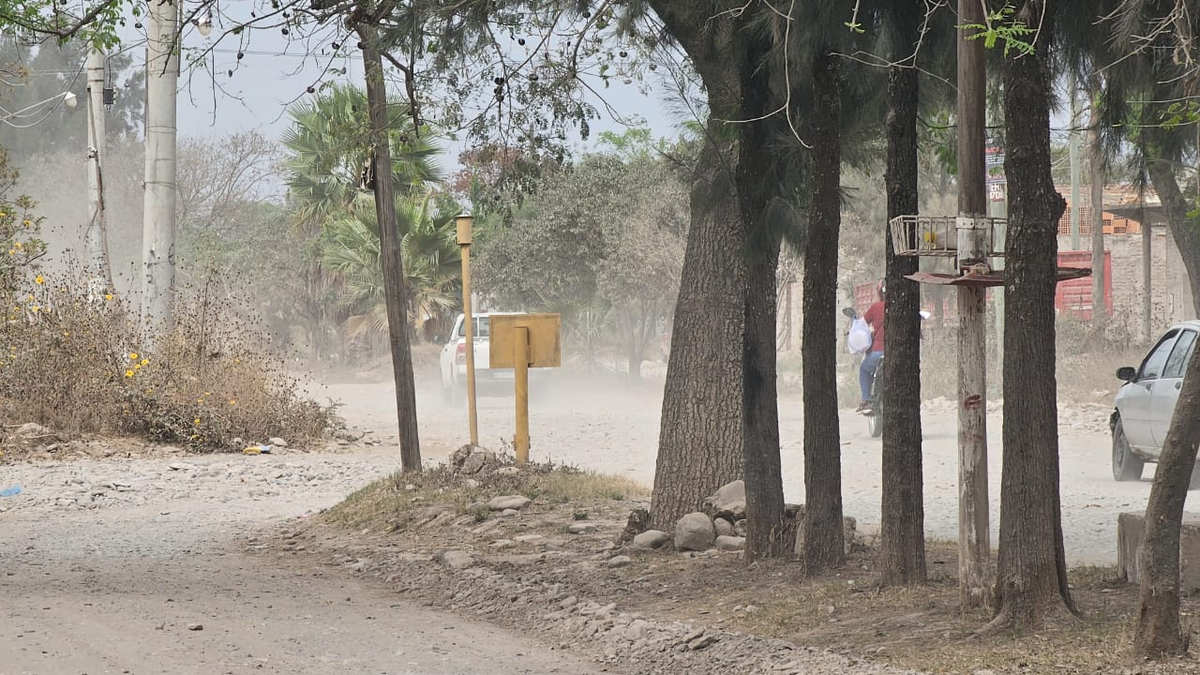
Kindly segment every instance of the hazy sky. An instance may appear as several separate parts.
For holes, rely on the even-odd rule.
[[[218,43],[206,61],[206,66],[215,76],[193,67],[181,74],[178,108],[178,131],[181,136],[201,135],[208,136],[257,129],[272,138],[278,138],[287,125],[286,108],[292,101],[312,97],[305,90],[324,81],[347,82],[363,87],[362,62],[356,51],[352,57],[339,57],[330,64],[333,68],[347,68],[347,74],[321,76],[330,57],[321,58],[305,55],[303,45],[289,43],[277,34],[262,31],[254,35],[238,67],[237,42]],[[678,132],[681,120],[670,113],[661,95],[642,93],[636,85],[625,85],[617,81],[604,92],[605,100],[620,116],[630,118],[640,117],[656,136],[674,137]],[[620,131],[626,127],[615,121],[600,99],[593,96],[588,98],[602,116],[592,123],[592,141],[602,130]],[[443,141],[445,150],[439,163],[444,170],[453,170],[457,165],[457,156],[465,146],[463,141]],[[193,31],[186,38],[187,47],[199,47],[212,44]],[[665,81],[651,84],[653,91],[668,91]],[[396,81],[388,85],[394,92],[400,88]],[[584,149],[581,141],[576,137],[577,148]]]

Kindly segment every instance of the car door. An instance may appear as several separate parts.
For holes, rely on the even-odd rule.
[[[1151,430],[1156,446],[1161,448],[1165,441],[1182,385],[1188,361],[1196,345],[1197,333],[1189,329],[1182,329],[1165,365],[1161,376],[1153,388],[1149,403],[1151,423]]]
[[[1150,403],[1154,391],[1178,336],[1178,329],[1173,329],[1166,333],[1148,354],[1138,371],[1136,378],[1122,388],[1118,396],[1117,405],[1126,437],[1132,446],[1150,453],[1152,457],[1157,457],[1156,446],[1151,429]]]

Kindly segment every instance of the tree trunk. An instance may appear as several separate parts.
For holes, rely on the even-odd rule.
[[[391,158],[387,101],[378,33],[374,27],[359,24],[356,29],[362,40],[367,94],[374,150],[375,202],[378,221],[390,347],[395,382],[402,467],[404,471],[420,471],[421,467],[413,371],[409,341],[408,298],[395,211],[395,198]]]
[[[768,208],[780,187],[772,172],[779,163],[770,141],[777,117],[761,118],[772,110],[768,72],[762,65],[767,55],[767,45],[756,43],[748,47],[741,74],[741,118],[755,121],[740,125],[738,145],[739,159],[736,174],[738,201],[745,233],[744,244],[740,251],[746,260],[743,306],[744,313],[742,402],[744,419],[743,448],[745,463],[747,533],[744,554],[747,561],[790,555],[794,548],[794,530],[783,527],[784,510],[778,421],[776,328],[777,324],[776,287],[781,234],[768,217]],[[786,541],[786,532],[792,532],[792,541]]]
[[[1200,348],[1195,348],[1189,361],[1182,388],[1159,462],[1146,511],[1144,541],[1140,559],[1141,576],[1139,618],[1134,641],[1135,650],[1138,655],[1150,658],[1185,654],[1188,650],[1188,637],[1183,631],[1180,618],[1180,537],[1184,505],[1200,439]]]
[[[680,516],[700,508],[704,499],[724,484],[743,478],[742,336],[743,332],[744,229],[737,203],[734,171],[738,154],[721,119],[740,119],[740,102],[738,26],[728,14],[707,15],[675,0],[650,0],[650,4],[689,56],[703,81],[712,115],[706,128],[706,143],[700,157],[691,193],[691,220],[673,323],[651,507],[651,522],[660,527],[672,529]]]
[[[921,584],[926,578],[924,531],[920,361],[920,286],[904,277],[919,270],[919,258],[895,255],[891,238],[886,236],[885,357],[883,364],[883,396],[887,412],[882,434],[882,505],[880,539],[881,576],[883,585]],[[912,68],[893,66],[888,73],[889,110],[885,122],[887,137],[886,182],[889,218],[918,213],[918,167],[917,112],[919,99],[918,72]],[[894,58],[902,58],[916,48],[917,28],[914,6],[893,9],[898,48]]]
[[[1003,449],[1000,531],[996,587],[996,617],[985,631],[1037,628],[1049,616],[1074,610],[1068,587],[1061,519],[1055,365],[1055,297],[1057,269],[1057,223],[1066,206],[1064,200],[1055,190],[1051,170],[1048,102],[1050,98],[1049,48],[1025,57],[1003,59],[1003,73],[1006,143],[1005,173],[1009,182],[1009,231],[1006,240],[1006,284],[1003,385],[1006,408],[1002,427]],[[1042,16],[1040,2],[1026,2],[1017,16],[1028,24]],[[1051,36],[1053,11],[1047,11],[1042,31]]]
[[[704,499],[725,484],[743,478],[743,421],[740,385],[742,378],[742,289],[745,274],[742,256],[730,254],[741,250],[742,229],[730,167],[732,149],[708,143],[701,154],[691,194],[691,222],[674,317],[665,386],[650,519],[658,527],[673,528],[680,516],[700,508]],[[715,133],[720,122],[710,122],[710,130]]]
[[[1148,162],[1148,172],[1155,191],[1159,196],[1166,214],[1169,228],[1187,271],[1191,288],[1195,312],[1200,315],[1200,229],[1195,218],[1189,217],[1189,207],[1186,199],[1183,195],[1172,165],[1160,159],[1156,158]],[[1144,223],[1142,227],[1150,227]]]
[[[804,262],[802,339],[804,434],[803,442],[806,506],[803,527],[803,561],[809,575],[842,565],[845,557],[841,479],[840,432],[837,403],[836,358],[837,343],[836,292],[840,222],[841,100],[839,58],[825,51],[814,60],[814,112],[809,135],[812,143],[812,194],[808,236]]]

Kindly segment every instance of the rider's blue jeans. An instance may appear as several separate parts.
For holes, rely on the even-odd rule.
[[[876,370],[879,366],[884,356],[884,351],[872,351],[865,356],[860,367],[859,377],[862,396],[862,400],[866,401],[871,400],[871,391],[872,383]]]

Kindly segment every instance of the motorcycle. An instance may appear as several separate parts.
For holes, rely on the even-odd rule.
[[[883,370],[883,357],[879,362],[873,374],[870,389],[869,406],[861,413],[867,418],[869,435],[873,438],[881,437],[884,423]],[[851,320],[851,327],[847,339],[848,346],[852,353],[863,354],[871,347],[869,328],[865,329],[868,335],[863,338],[862,333],[865,322],[854,308],[848,307],[843,309],[843,314]],[[922,321],[929,318],[932,314],[920,310],[919,314]]]

